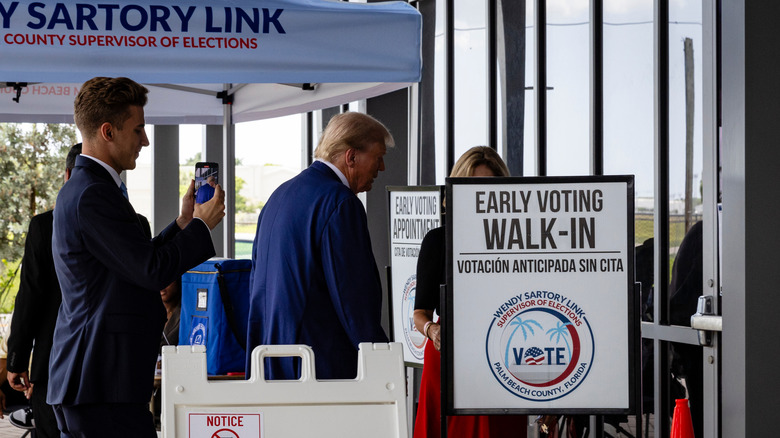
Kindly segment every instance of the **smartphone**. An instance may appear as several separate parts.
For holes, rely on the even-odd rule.
[[[195,202],[201,204],[210,200],[213,196],[215,191],[215,187],[219,182],[219,167],[217,162],[197,162],[195,168]]]

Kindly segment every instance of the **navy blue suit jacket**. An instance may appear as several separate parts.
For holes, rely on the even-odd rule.
[[[22,260],[19,289],[16,297],[8,342],[8,358],[7,367],[9,371],[20,373],[29,370],[29,378],[31,382],[47,386],[49,367],[49,359],[55,326],[62,298],[52,255],[53,209],[33,217],[30,222],[26,238],[24,255]],[[138,216],[147,238],[151,239],[151,232],[147,219],[139,214]],[[32,361],[29,360],[32,351]],[[57,427],[55,420],[53,427]]]
[[[215,254],[208,227],[202,221],[195,219],[182,231],[174,221],[153,240],[146,237],[142,226],[130,203],[124,197],[107,170],[89,158],[78,156],[70,179],[59,192],[55,209],[52,249],[57,276],[62,290],[62,299],[54,334],[54,344],[51,352],[48,403],[71,405],[90,403],[144,403],[150,400],[160,336],[166,317],[159,291],[185,272]]]
[[[356,378],[358,343],[363,342],[387,342],[387,337],[381,326],[381,312],[382,296],[380,278],[372,250],[364,206],[354,193],[342,183],[334,172],[324,163],[316,162],[276,190],[261,211],[254,243],[248,331],[247,372],[252,349],[258,345],[287,344],[303,344],[311,346],[315,354],[316,378],[321,379]],[[266,375],[270,379],[290,379],[298,376],[298,365],[296,359],[270,359]]]

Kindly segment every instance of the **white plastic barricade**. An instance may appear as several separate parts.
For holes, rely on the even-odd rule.
[[[407,437],[406,388],[402,343],[361,343],[358,357],[358,374],[355,380],[316,380],[313,352],[309,346],[297,345],[257,346],[252,353],[250,380],[207,380],[205,346],[165,346],[162,353],[162,437],[167,438],[240,438],[319,437],[324,438]],[[301,376],[300,380],[270,381],[264,380],[264,357],[297,356],[301,358]]]

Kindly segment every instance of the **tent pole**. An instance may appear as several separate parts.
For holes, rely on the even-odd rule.
[[[225,193],[225,216],[223,220],[224,244],[224,249],[223,253],[225,258],[235,258],[235,144],[235,128],[233,122],[233,116],[232,107],[233,95],[231,94],[231,84],[223,84],[223,155],[222,186]]]

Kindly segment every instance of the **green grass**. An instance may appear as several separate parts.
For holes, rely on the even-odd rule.
[[[235,232],[238,233],[247,233],[254,234],[256,231],[256,225],[255,223],[249,224],[238,224],[238,222],[235,226]]]
[[[653,237],[654,231],[654,223],[652,214],[635,214],[635,245],[641,245],[647,239]],[[669,247],[674,248],[678,247],[684,238],[686,230],[685,229],[684,217],[680,216],[675,216],[670,219],[669,234],[670,238]]]
[[[252,256],[252,246],[253,246],[252,242],[236,242],[235,247],[235,259],[250,259]]]
[[[680,245],[686,233],[685,226],[684,217],[680,216],[673,216],[670,218],[669,233],[669,246],[670,250],[669,261],[669,279],[671,279],[671,273],[677,252],[677,249]],[[654,229],[654,223],[652,214],[638,214],[635,215],[635,246],[641,245],[647,239],[653,237]],[[702,219],[698,216],[694,221]]]

